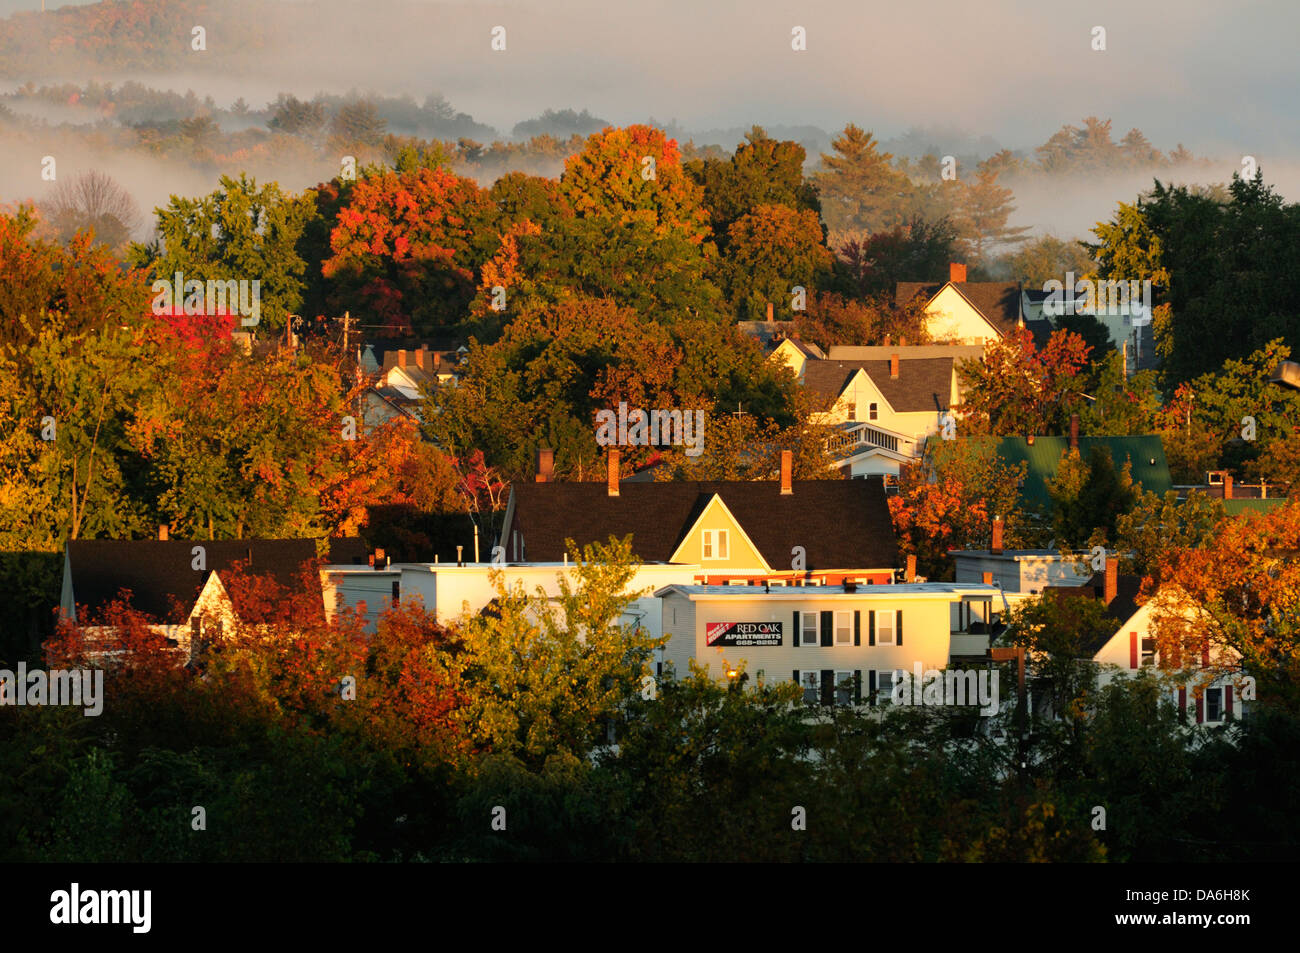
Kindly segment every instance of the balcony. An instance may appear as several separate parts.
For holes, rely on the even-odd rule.
[[[916,441],[911,437],[882,429],[863,422],[850,422],[840,425],[840,430],[828,440],[828,447],[832,455],[839,458],[855,455],[865,449],[879,449],[905,456],[916,456]]]

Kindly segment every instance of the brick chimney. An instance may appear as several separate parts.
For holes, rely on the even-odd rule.
[[[1225,473],[1223,477],[1223,499],[1228,500],[1233,498],[1233,478],[1231,474]]]
[[[415,353],[415,362],[417,367],[421,369],[426,369],[425,363],[426,359],[426,348],[424,344],[421,344]]]
[[[158,530],[158,541],[167,541],[169,538],[169,525],[165,523],[159,525]]]
[[[895,380],[899,378],[900,363],[899,354],[892,354],[890,358],[890,377]]]
[[[1073,451],[1078,449],[1079,431],[1079,414],[1072,414],[1070,418],[1070,447]]]
[[[992,527],[990,552],[994,554],[1001,554],[1003,550],[1004,522],[1002,518],[999,516],[993,520]]]
[[[982,573],[982,583],[986,585],[992,585],[993,581],[993,574],[990,570]]]
[[[915,555],[910,555],[906,557],[906,564],[904,580],[908,583],[915,583],[916,577],[917,559]]]
[[[539,483],[549,482],[553,473],[553,466],[554,450],[547,448],[539,448],[537,452],[537,470],[535,481]]]
[[[950,273],[949,282],[967,282],[967,266],[964,264],[950,263]]]
[[[398,368],[404,368],[407,366],[407,353],[405,349],[399,349],[398,354]]]
[[[792,488],[792,478],[793,454],[791,450],[783,450],[781,453],[781,495],[791,495],[793,491]]]
[[[1118,588],[1119,558],[1107,555],[1105,562],[1105,577],[1103,595],[1104,601],[1107,606],[1116,599]]]
[[[774,306],[772,302],[768,302],[766,305],[766,320],[770,323],[774,322]]]
[[[620,452],[616,449],[611,448],[608,452],[607,463],[607,481],[608,495],[611,497],[619,497]]]
[[[884,337],[884,346],[886,347],[890,346],[891,340],[891,334],[886,333]]]
[[[906,337],[903,335],[899,335],[899,347],[906,347],[907,345]]]

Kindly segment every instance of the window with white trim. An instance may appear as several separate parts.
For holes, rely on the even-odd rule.
[[[1223,688],[1208,688],[1205,692],[1205,722],[1218,722],[1223,720]]]
[[[728,558],[728,531],[724,529],[717,530],[703,530],[703,560],[724,560]]]
[[[854,695],[855,681],[852,671],[836,671],[834,675],[835,681],[835,705],[840,706],[851,706],[854,702]]]
[[[819,614],[815,612],[802,612],[801,617],[801,632],[800,645],[813,645],[819,642]]]
[[[876,616],[876,641],[878,645],[891,645],[895,643],[895,611],[877,611]]]
[[[875,703],[880,704],[891,703],[893,691],[893,687],[895,674],[895,670],[877,671],[877,695]]]
[[[1149,666],[1155,664],[1156,648],[1156,638],[1147,636],[1141,638],[1141,649],[1140,666]]]
[[[803,695],[805,704],[812,705],[819,705],[821,699],[820,672],[816,670],[802,672],[801,678],[804,691]]]
[[[869,421],[875,421],[878,419],[878,404],[873,402],[869,406]]]
[[[852,645],[852,617],[850,611],[836,611],[834,616],[835,630],[834,640],[836,645]]]

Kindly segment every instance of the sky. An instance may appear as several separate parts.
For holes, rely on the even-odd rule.
[[[887,138],[914,126],[961,129],[1015,148],[1039,144],[1063,124],[1094,115],[1112,119],[1117,137],[1136,125],[1163,150],[1182,142],[1197,153],[1288,158],[1300,155],[1294,38],[1300,31],[1300,4],[1287,0],[1228,3],[1217,0],[1101,0],[1067,5],[1039,0],[911,0],[890,5],[849,0],[457,0],[329,0],[329,13],[305,16],[300,42],[268,59],[267,69],[225,77],[213,92],[219,99],[267,100],[288,83],[309,94],[321,88],[442,93],[455,107],[504,131],[547,108],[585,108],[615,123],[674,119],[689,129],[784,124],[838,129],[851,120]],[[507,27],[507,51],[491,53],[489,31],[494,24]],[[39,8],[39,0],[0,0],[0,13]],[[791,29],[805,27],[807,51],[791,50]],[[1106,29],[1106,50],[1091,49],[1096,26]],[[305,0],[276,0],[310,10]]]
[[[1300,31],[1300,4],[1292,0],[1094,0],[1066,5],[1052,0],[908,0],[888,5],[849,0],[274,0],[295,22],[292,43],[255,58],[254,68],[221,66],[233,38],[210,35],[206,71],[134,77],[161,89],[192,89],[227,106],[239,97],[258,107],[287,91],[307,98],[321,91],[444,96],[456,108],[508,135],[515,124],[550,109],[584,109],[616,125],[653,120],[678,124],[683,137],[732,148],[743,130],[756,123],[775,131],[810,125],[833,135],[851,121],[885,141],[920,127],[936,154],[961,154],[975,139],[1029,152],[1062,127],[1092,115],[1111,120],[1115,140],[1136,126],[1161,151],[1182,145],[1217,162],[1199,181],[1226,182],[1250,155],[1287,200],[1300,201],[1300,111],[1293,39]],[[1114,174],[1018,188],[1012,224],[1063,237],[1079,236],[1151,184],[1148,174]],[[194,194],[205,186],[190,169],[129,165],[117,155],[104,162],[148,208],[172,193]],[[33,166],[31,156],[0,156],[0,199],[9,194],[4,183]],[[285,187],[302,188],[318,180],[322,170],[287,168],[278,174]],[[0,14],[39,8],[39,0],[0,0]],[[506,27],[506,51],[491,50],[492,27]],[[807,50],[791,49],[794,27],[804,27]],[[1105,29],[1105,50],[1093,50],[1096,27]]]

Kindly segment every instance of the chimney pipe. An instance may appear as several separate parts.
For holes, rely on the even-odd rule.
[[[899,354],[892,354],[890,358],[890,377],[895,380],[899,378],[900,363]]]
[[[917,556],[913,555],[909,555],[906,557],[905,582],[912,583],[916,581]]]
[[[886,347],[890,346],[891,340],[891,334],[886,333],[884,337],[884,346]]]
[[[1229,500],[1233,498],[1233,478],[1231,474],[1225,472],[1223,479],[1223,497],[1225,500]]]
[[[537,473],[535,479],[536,482],[541,483],[549,482],[553,472],[553,466],[554,450],[547,448],[539,448],[537,455]]]
[[[998,516],[993,520],[992,527],[992,537],[990,550],[992,554],[1000,555],[1003,550],[1003,545],[1004,523],[1002,517]]]
[[[1104,601],[1108,607],[1117,597],[1119,560],[1117,556],[1113,557],[1108,554],[1105,561]]]
[[[792,450],[783,450],[781,453],[781,487],[780,491],[781,495],[792,495],[792,477],[793,455]]]
[[[967,281],[967,268],[966,264],[950,263],[950,276],[949,281],[955,283]]]
[[[1070,447],[1073,451],[1078,449],[1079,429],[1079,414],[1072,414],[1070,418]]]
[[[1035,436],[1032,432],[1026,436],[1026,442],[1028,446],[1032,446],[1035,441]]]
[[[608,495],[611,497],[618,497],[620,491],[619,484],[620,462],[620,454],[618,450],[612,448],[608,451],[607,466],[607,483]]]
[[[462,555],[463,551],[463,545],[456,545],[457,553],[457,566],[464,566]]]
[[[169,538],[169,525],[165,523],[159,525],[158,530],[158,541],[167,541]]]

